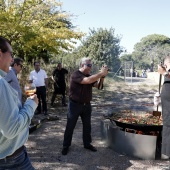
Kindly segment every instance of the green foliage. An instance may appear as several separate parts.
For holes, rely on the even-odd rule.
[[[15,0],[8,0],[0,1],[0,34],[8,38],[12,43],[15,55],[23,58],[27,61],[31,61],[33,59],[38,58],[42,58],[46,60],[54,54],[58,54],[65,50],[69,50],[73,48],[72,43],[76,43],[74,39],[79,39],[84,35],[80,32],[76,32],[72,29],[73,27],[71,22],[69,21],[70,17],[67,13],[63,12],[59,12],[60,10],[61,3],[57,2],[54,0],[25,0],[21,1]]]
[[[155,66],[163,60],[165,56],[169,54],[170,50],[170,38],[166,36],[157,34],[151,34],[153,35],[149,35],[141,39],[141,40],[139,43],[135,44],[134,48],[134,52],[132,53],[133,59],[135,62],[138,68],[142,68],[146,69],[148,68],[152,68],[152,72],[154,70]]]
[[[120,59],[121,63],[124,63],[126,61],[133,61],[133,57],[132,54],[125,54],[121,56],[120,55]]]
[[[88,36],[83,40],[82,41],[82,45],[78,48],[76,52],[78,57],[89,57],[93,59],[94,63],[99,65],[106,64],[108,65],[110,69],[115,70],[119,68],[120,63],[118,55],[122,52],[122,49],[119,44],[120,42],[120,37],[114,35],[114,29],[112,28],[109,30],[101,28],[100,28],[96,30],[95,29],[91,30],[90,28],[90,32]]]

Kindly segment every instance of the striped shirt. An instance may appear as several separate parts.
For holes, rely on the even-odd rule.
[[[20,87],[19,82],[17,78],[17,74],[15,69],[12,67],[10,67],[9,71],[5,77],[6,81],[18,92],[18,96],[22,104],[22,91]]]
[[[21,104],[18,98],[18,94],[9,84],[4,78],[6,75],[5,71],[0,70],[0,159],[2,159],[12,154],[26,142],[28,138],[29,132],[29,126],[31,122],[31,118],[32,118],[37,105],[33,100],[29,99],[27,99],[22,108]]]

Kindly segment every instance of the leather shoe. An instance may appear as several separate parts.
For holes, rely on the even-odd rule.
[[[84,146],[85,149],[88,149],[94,152],[98,151],[97,150],[93,145],[88,145],[90,146]]]
[[[62,104],[63,108],[64,107],[68,105],[65,103]]]
[[[63,147],[62,151],[62,155],[67,155],[68,151],[69,151],[69,147]]]
[[[38,111],[37,111],[33,114],[38,115],[42,113]]]
[[[48,115],[47,110],[46,112],[45,110],[44,115]]]

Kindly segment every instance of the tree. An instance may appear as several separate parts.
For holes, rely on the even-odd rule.
[[[69,15],[65,12],[59,12],[59,9],[62,4],[53,0],[7,0],[0,1],[0,34],[6,37],[11,40],[14,51],[16,55],[23,58],[28,61],[36,58],[44,58],[48,59],[52,54],[58,54],[64,50],[69,50],[73,49],[72,43],[76,43],[74,39],[79,39],[84,35],[80,32],[74,31],[72,24],[69,20]]]
[[[106,64],[108,65],[110,69],[115,70],[119,68],[120,64],[119,57],[118,58],[119,54],[122,52],[122,46],[121,48],[119,44],[120,42],[120,37],[116,36],[115,36],[113,27],[112,29],[111,27],[109,30],[101,28],[96,29],[98,30],[92,29],[90,29],[89,35],[83,40],[82,41],[82,47],[81,45],[78,49],[79,56],[84,56],[92,58],[94,61],[100,65],[105,63]]]
[[[152,72],[154,69],[154,65],[160,63],[163,59],[169,52],[170,48],[170,38],[166,36],[157,34],[151,34],[153,35],[149,35],[141,39],[141,41],[135,45],[134,50],[134,51],[132,54],[135,61],[137,61],[138,65],[140,66],[144,65],[148,67],[149,66]]]
[[[120,57],[121,64],[122,63],[126,61],[133,61],[133,57],[132,54],[125,54],[121,56]]]

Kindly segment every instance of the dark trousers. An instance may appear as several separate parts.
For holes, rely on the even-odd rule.
[[[72,101],[69,101],[69,106],[68,110],[69,110],[67,117],[67,123],[64,136],[63,147],[67,147],[71,146],[72,137],[74,129],[76,125],[77,121],[80,115],[82,121],[83,127],[83,142],[84,146],[89,146],[92,141],[91,136],[91,105],[90,103],[86,105],[76,103]]]
[[[46,96],[46,87],[44,86],[39,86],[41,87],[36,87],[36,92],[39,102],[37,109],[37,111],[41,113],[41,102],[42,100],[42,104],[43,112],[47,112]]]
[[[51,100],[51,104],[53,104],[57,95],[57,94],[61,94],[62,96],[62,104],[63,104],[67,103],[65,101],[65,94],[66,86],[64,83],[62,84],[58,87],[58,85],[57,87],[55,83],[54,86],[54,90]]]

